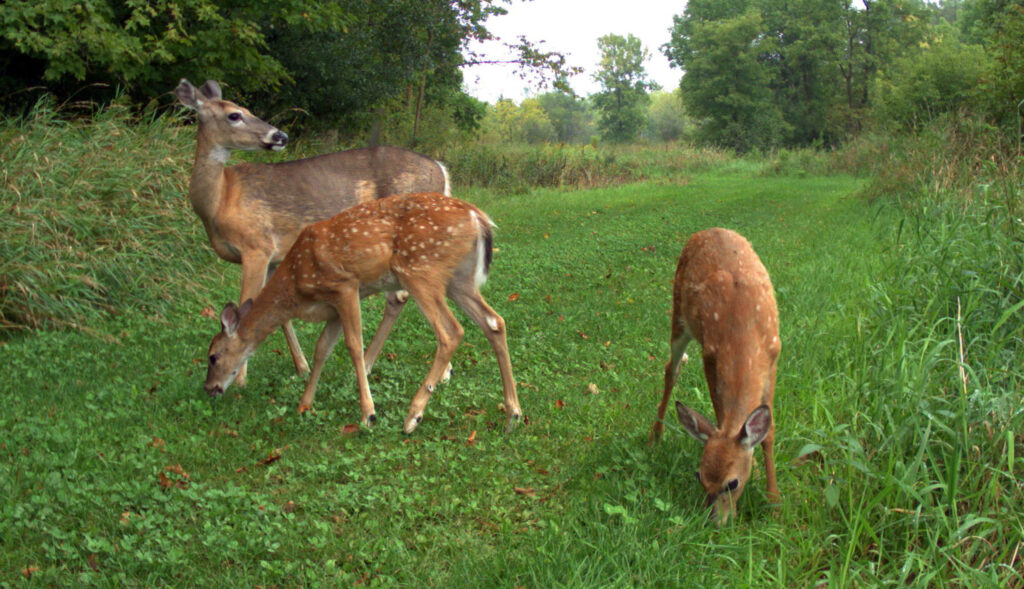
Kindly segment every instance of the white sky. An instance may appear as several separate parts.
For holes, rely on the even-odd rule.
[[[583,67],[584,72],[570,79],[570,85],[579,96],[586,96],[599,91],[600,87],[592,78],[600,59],[597,43],[598,38],[610,33],[625,36],[630,33],[639,38],[651,56],[645,67],[649,78],[671,92],[677,87],[682,74],[681,70],[670,67],[659,47],[669,41],[673,16],[685,11],[685,0],[515,0],[507,7],[508,15],[490,17],[486,23],[488,30],[503,41],[515,42],[520,34],[536,44],[543,40],[540,49],[565,53],[569,65]],[[471,66],[463,69],[464,83],[470,95],[492,104],[500,97],[512,99],[516,102],[544,91],[519,78],[512,64]],[[501,43],[475,44],[471,47],[486,59],[510,59]]]

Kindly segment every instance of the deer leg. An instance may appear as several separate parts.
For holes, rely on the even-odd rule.
[[[292,324],[290,320],[282,324],[282,331],[285,337],[294,365],[300,378],[310,372],[310,368],[299,343]],[[267,280],[272,275],[276,267],[268,267]]]
[[[664,429],[664,417],[668,407],[674,385],[677,379],[682,364],[687,362],[688,358],[685,352],[686,348],[692,338],[682,326],[674,324],[670,345],[670,358],[665,367],[664,376],[664,386],[662,398],[657,411],[657,417],[651,428],[649,436],[649,443],[653,444],[661,439]]]
[[[412,433],[420,422],[426,405],[447,368],[454,352],[463,337],[463,329],[447,306],[443,293],[419,289],[420,293],[410,287],[414,298],[425,316],[434,329],[437,340],[437,349],[433,363],[425,379],[414,396],[403,428],[406,434]]]
[[[455,301],[483,331],[491,346],[498,363],[502,381],[504,400],[504,406],[507,416],[506,431],[510,431],[521,420],[522,414],[517,394],[507,343],[505,321],[486,302],[475,287],[454,291],[450,294]]]
[[[242,281],[239,305],[243,304],[247,299],[255,299],[264,285],[268,275],[268,269],[269,257],[262,252],[247,252],[242,258]],[[247,379],[247,361],[241,367],[235,380],[235,384],[239,386],[245,386]]]
[[[375,334],[365,352],[365,369],[368,374],[371,372],[377,358],[394,324],[408,299],[408,292],[404,291],[385,293],[386,303],[383,316]]]
[[[304,413],[312,407],[316,389],[325,361],[330,355],[337,342],[342,331],[342,323],[338,316],[327,321],[317,342],[314,354],[314,362],[312,371],[306,384],[304,393],[297,408],[300,414]]]
[[[344,286],[335,304],[343,328],[345,343],[353,364],[357,380],[361,413],[361,422],[364,427],[371,427],[376,421],[375,408],[368,384],[367,371],[364,362],[360,302],[357,284]]]
[[[386,293],[386,304],[381,322],[365,353],[365,364],[367,374],[371,373],[372,369],[393,326],[409,297],[409,293],[403,290]],[[440,382],[446,382],[450,379],[452,368],[450,362],[442,376]]]

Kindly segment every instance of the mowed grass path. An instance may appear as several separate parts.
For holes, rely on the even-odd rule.
[[[250,385],[211,401],[201,390],[206,346],[220,325],[203,310],[215,311],[237,294],[238,268],[212,258],[200,270],[207,295],[178,299],[173,314],[155,317],[128,309],[92,333],[43,333],[0,344],[5,377],[0,384],[0,585],[157,586],[555,586],[733,586],[850,584],[849,566],[879,541],[859,538],[826,495],[831,477],[796,455],[857,405],[835,360],[868,313],[866,295],[881,273],[892,274],[888,217],[855,196],[860,181],[847,177],[758,177],[742,169],[694,175],[686,186],[640,185],[582,192],[540,191],[511,197],[473,191],[459,195],[482,206],[498,223],[494,264],[483,295],[508,322],[510,351],[527,423],[504,435],[498,370],[484,337],[460,314],[467,334],[454,359],[455,377],[435,394],[415,435],[404,436],[400,428],[409,402],[433,355],[433,335],[412,305],[404,312],[371,378],[380,423],[372,430],[353,431],[359,412],[351,366],[342,349],[329,361],[312,415],[295,413],[301,389],[279,333],[271,336],[250,363]],[[772,276],[778,297],[783,344],[775,406],[781,507],[767,506],[759,465],[744,495],[737,522],[720,531],[706,525],[699,484],[693,479],[701,448],[672,423],[658,447],[646,447],[666,361],[672,278],[678,254],[690,233],[712,226],[730,227],[749,237]],[[689,363],[675,395],[711,415],[699,362]],[[373,332],[382,301],[363,302],[367,336]],[[310,355],[319,325],[300,327],[304,347]]]

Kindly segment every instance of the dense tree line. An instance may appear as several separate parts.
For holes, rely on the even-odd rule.
[[[913,130],[939,117],[972,115],[1010,130],[1016,127],[1024,97],[1024,0],[834,0],[689,0],[670,24],[671,40],[661,48],[646,48],[633,35],[607,35],[598,42],[603,60],[592,75],[602,86],[592,97],[578,97],[567,91],[566,76],[576,72],[561,55],[543,52],[524,38],[516,41],[520,65],[537,68],[556,80],[555,90],[518,104],[505,100],[486,106],[462,90],[462,70],[478,58],[465,52],[471,40],[492,38],[485,23],[513,0],[286,0],[246,2],[235,0],[8,0],[0,8],[0,107],[7,113],[21,112],[45,90],[62,102],[125,96],[136,104],[160,103],[181,77],[218,79],[239,99],[264,114],[296,113],[288,128],[304,125],[340,127],[361,134],[380,122],[409,143],[432,133],[438,143],[447,129],[476,129],[484,115],[483,134],[505,141],[568,142],[689,139],[743,151],[810,145],[833,146],[868,127]],[[647,77],[644,64],[653,50],[662,51],[684,74],[679,88],[660,93]]]
[[[671,62],[687,72],[680,84],[688,112],[697,120],[698,139],[742,150],[813,144],[833,145],[869,124],[895,128],[912,128],[947,114],[976,114],[998,124],[1016,118],[1019,102],[1024,95],[1024,3],[1020,0],[945,0],[935,5],[921,0],[873,0],[826,2],[812,0],[689,0],[685,11],[674,19],[671,41],[664,49]]]
[[[413,137],[427,109],[443,110],[449,122],[466,127],[475,126],[484,106],[463,93],[461,69],[476,59],[464,51],[470,41],[493,39],[485,24],[488,18],[505,12],[505,0],[244,0],[159,0],[151,3],[122,0],[6,0],[0,7],[0,107],[9,114],[20,112],[36,101],[41,90],[61,100],[108,100],[121,94],[140,106],[155,101],[169,102],[167,94],[183,76],[199,83],[208,78],[218,79],[234,97],[264,114],[292,110],[305,113],[296,123],[364,129],[389,114],[412,126]],[[572,72],[561,55],[542,51],[524,38],[508,44],[518,51],[518,65],[561,76]]]

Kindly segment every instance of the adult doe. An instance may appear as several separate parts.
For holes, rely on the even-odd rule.
[[[446,170],[440,163],[408,150],[384,146],[336,152],[315,157],[273,164],[247,163],[226,166],[231,150],[283,150],[289,136],[235,103],[223,99],[219,84],[211,79],[198,89],[183,78],[175,90],[180,103],[197,112],[197,144],[189,191],[192,206],[203,223],[214,251],[224,260],[242,265],[241,302],[255,296],[306,225],[328,218],[348,207],[394,194],[427,191],[450,192]],[[402,294],[389,294],[382,321],[366,355],[367,370],[371,368],[406,299]],[[302,375],[310,370],[289,321],[282,326],[297,371]],[[245,383],[244,366],[236,379],[240,385]]]
[[[258,296],[239,307],[230,302],[221,313],[222,331],[212,339],[205,390],[212,395],[222,394],[236,377],[241,366],[268,334],[291,318],[327,322],[316,345],[313,368],[298,409],[301,413],[311,407],[323,365],[342,333],[356,372],[363,425],[369,427],[377,420],[363,361],[360,298],[384,290],[406,289],[434,329],[438,344],[433,364],[414,397],[403,428],[410,434],[421,420],[426,405],[464,333],[446,302],[447,295],[484,331],[499,364],[509,429],[520,419],[521,414],[507,346],[505,322],[483,299],[478,289],[486,279],[492,251],[492,222],[484,213],[469,203],[434,192],[395,196],[355,206],[303,230],[293,246]]]
[[[711,507],[711,516],[720,525],[728,519],[750,476],[754,446],[762,445],[769,501],[777,501],[779,497],[773,461],[774,424],[772,414],[777,360],[780,350],[777,308],[769,275],[748,241],[736,232],[713,227],[694,234],[685,246],[678,261],[674,282],[671,333],[671,356],[665,368],[663,396],[650,435],[651,443],[661,438],[664,426],[663,418],[681,365],[688,360],[685,349],[694,338],[702,345],[703,367],[718,425],[714,427],[703,415],[676,401],[677,417],[685,430],[704,445],[698,478],[706,493],[706,505]]]

